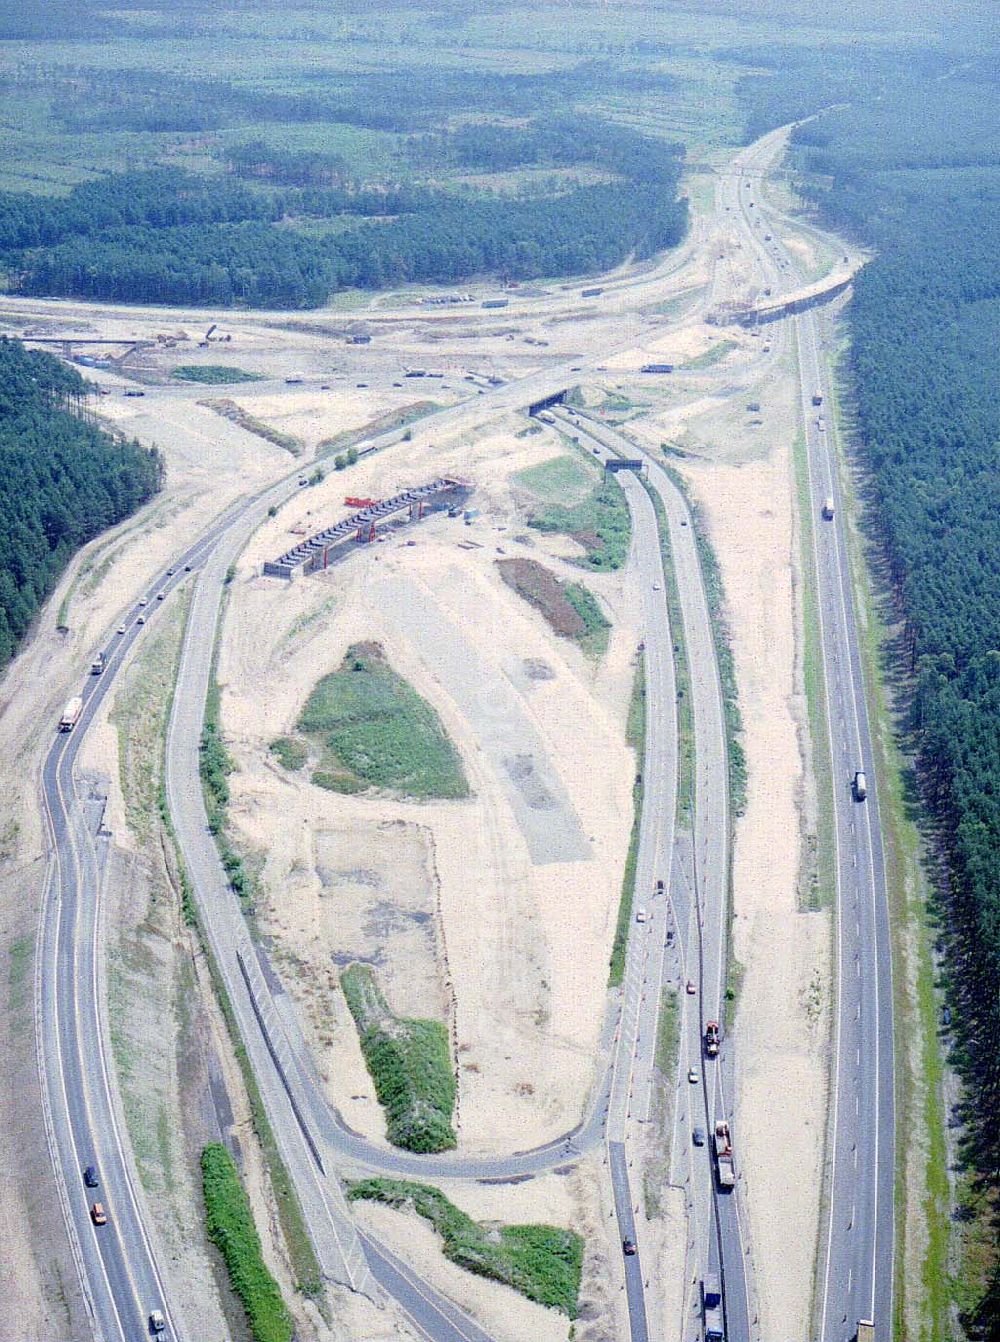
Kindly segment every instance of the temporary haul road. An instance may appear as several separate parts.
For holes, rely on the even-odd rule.
[[[723,1018],[728,898],[727,762],[719,680],[697,553],[683,502],[665,472],[651,464],[648,475],[666,510],[691,672],[697,759],[692,844],[675,852],[676,735],[671,647],[658,540],[650,502],[638,480],[623,480],[633,520],[645,632],[650,712],[637,892],[654,909],[651,924],[631,932],[614,1055],[577,1130],[534,1151],[480,1160],[384,1152],[347,1131],[325,1101],[301,1039],[279,1017],[207,828],[198,773],[198,743],[225,572],[269,510],[296,491],[295,475],[230,508],[145,596],[183,582],[186,564],[197,570],[165,758],[168,802],[210,947],[235,1012],[281,1152],[291,1172],[322,1269],[328,1277],[377,1296],[380,1288],[398,1301],[422,1335],[445,1342],[490,1342],[483,1330],[392,1255],[355,1229],[340,1192],[336,1171],[353,1167],[427,1177],[505,1178],[559,1167],[606,1138],[621,1234],[639,1242],[639,1253],[624,1260],[632,1342],[647,1342],[641,1234],[633,1225],[628,1152],[638,1124],[649,1118],[653,1048],[661,984],[680,973],[699,985],[687,1013],[678,1070],[678,1111],[691,1100],[682,1074],[689,1059],[705,1072],[705,1122],[732,1115],[732,1054],[702,1067],[703,1021]],[[43,788],[52,840],[50,879],[40,928],[36,1007],[47,1130],[68,1229],[97,1338],[133,1337],[155,1307],[167,1315],[170,1337],[187,1337],[177,1302],[169,1299],[144,1227],[143,1201],[112,1077],[101,975],[99,809],[77,794],[72,770],[81,739],[138,635],[135,608],[127,633],[112,640],[106,672],[86,684],[84,711],[74,733],[57,738],[46,761]],[[845,784],[837,793],[839,945],[843,987],[839,998],[828,1227],[824,1238],[820,1310],[823,1342],[847,1342],[858,1319],[877,1312],[878,1342],[889,1342],[892,1267],[892,1025],[884,874],[873,787],[864,806],[850,801],[845,782],[871,756],[839,509],[833,526],[815,525],[835,779]],[[739,1193],[716,1196],[709,1154],[691,1152],[687,1123],[683,1148],[690,1170],[695,1279],[722,1268],[729,1342],[755,1339]],[[419,433],[471,428],[565,388],[574,370],[560,366],[422,420]],[[742,198],[747,178],[774,154],[766,139],[739,155],[741,171],[723,184],[733,224],[746,236],[764,275],[779,287],[778,269],[791,269],[758,239]],[[825,437],[809,429],[814,501],[838,490]],[[97,1163],[110,1224],[94,1228],[80,1170]],[[802,315],[772,330],[796,326],[808,375],[820,386],[813,318]],[[601,455],[635,453],[633,443],[580,419]],[[370,440],[373,447],[399,443],[403,433],[394,430]],[[676,918],[676,941],[665,941],[670,918]],[[664,896],[652,898],[654,880],[664,879]],[[887,1283],[874,1311],[875,1280]]]

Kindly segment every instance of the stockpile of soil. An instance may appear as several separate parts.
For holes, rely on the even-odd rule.
[[[554,631],[562,637],[578,639],[587,631],[585,622],[566,596],[564,585],[552,572],[536,561],[528,558],[509,558],[495,561],[505,583],[541,612]]]

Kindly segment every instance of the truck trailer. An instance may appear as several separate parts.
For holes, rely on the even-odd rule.
[[[724,1120],[718,1120],[715,1125],[713,1144],[716,1164],[717,1178],[720,1189],[732,1189],[735,1185],[735,1174],[732,1144],[728,1122]]]
[[[59,724],[59,730],[63,732],[71,732],[79,720],[83,707],[83,700],[81,696],[73,696],[65,705]]]
[[[705,1342],[725,1342],[721,1289],[716,1277],[708,1277],[701,1282],[702,1304]]]

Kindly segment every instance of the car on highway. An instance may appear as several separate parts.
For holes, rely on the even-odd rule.
[[[694,995],[696,992],[696,985],[692,980],[688,980],[686,986],[686,991],[688,995]]]
[[[687,1077],[689,1084],[699,1084],[700,1076],[698,1069],[691,1065],[688,1070]]]
[[[185,564],[184,569],[185,572],[189,572],[192,571],[192,565],[190,564]]]
[[[148,605],[148,600],[145,596],[139,599],[138,604],[139,607],[144,607]]]
[[[171,567],[166,570],[167,576],[172,576],[175,572],[175,568]]]
[[[139,615],[136,621],[137,625],[143,626],[145,624],[146,620],[144,615]]]
[[[167,594],[165,590],[161,591],[157,594],[157,600],[161,601],[165,600]]]
[[[645,924],[649,919],[648,911],[645,906],[639,906],[636,911],[636,923],[641,924]]]
[[[124,635],[126,632],[126,626],[122,625],[118,627],[117,632],[120,635]]]
[[[95,1226],[100,1226],[107,1223],[107,1215],[103,1204],[99,1202],[94,1202],[91,1207],[90,1212],[92,1221]]]
[[[661,584],[655,581],[652,585],[652,590],[657,591],[661,590]]]
[[[692,1141],[694,1146],[701,1147],[705,1146],[705,1132],[701,1127],[695,1126],[692,1131]]]
[[[95,1165],[89,1165],[84,1170],[83,1177],[84,1182],[87,1187],[94,1188],[99,1185],[99,1180],[97,1171]]]
[[[637,1252],[635,1243],[630,1237],[625,1237],[622,1242],[622,1248],[624,1256],[633,1256]]]

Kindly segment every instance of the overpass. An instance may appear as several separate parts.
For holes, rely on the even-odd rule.
[[[722,305],[708,314],[705,321],[715,325],[740,325],[749,327],[778,320],[787,316],[803,312],[829,301],[847,290],[853,281],[853,272],[846,274],[841,271],[803,288],[754,303],[731,303]]]

